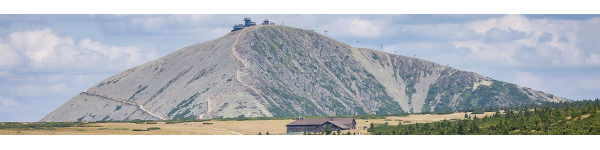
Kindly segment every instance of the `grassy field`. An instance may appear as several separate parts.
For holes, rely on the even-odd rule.
[[[57,127],[53,130],[41,129],[0,129],[0,135],[194,135],[198,134],[203,135],[234,135],[238,134],[251,135],[256,135],[260,132],[264,135],[268,132],[272,135],[279,135],[286,134],[286,125],[294,121],[290,118],[285,120],[268,120],[222,121],[216,120],[200,122],[191,122],[168,124],[164,122],[158,122],[155,124],[117,123],[90,123],[85,127]],[[406,116],[389,116],[384,119],[356,119],[357,125],[357,129],[349,130],[352,133],[361,134],[368,134],[366,130],[363,130],[363,127],[369,127],[370,123],[381,124],[385,124],[386,122],[390,125],[396,125],[400,123],[404,124],[423,123],[455,119],[464,119],[464,113],[454,113],[445,115],[429,115],[413,114]],[[480,118],[486,115],[491,116],[495,112],[488,112],[475,115]],[[142,131],[132,131],[135,129],[145,130],[152,127],[158,127],[158,130]],[[348,130],[341,132],[347,133]],[[203,124],[205,123],[213,123],[211,124]]]

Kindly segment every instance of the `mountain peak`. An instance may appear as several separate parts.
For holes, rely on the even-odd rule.
[[[512,106],[550,101],[566,101],[566,99],[508,83],[495,80],[473,73],[450,68],[439,64],[412,57],[396,55],[364,48],[356,48],[310,30],[277,25],[256,25],[232,32],[213,40],[188,46],[161,58],[116,74],[102,81],[76,96],[45,117],[41,121],[80,121],[151,119],[204,119],[225,117],[300,116],[320,116],[370,114],[389,114],[410,112],[451,111],[466,109]]]

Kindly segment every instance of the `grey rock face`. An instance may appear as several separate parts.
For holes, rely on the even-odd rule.
[[[529,103],[540,103],[546,101],[567,101],[566,99],[512,84],[494,80],[477,74],[446,67],[435,63],[415,58],[390,54],[369,49],[355,48],[312,31],[282,26],[255,26],[234,32],[214,40],[189,46],[161,58],[119,73],[104,80],[76,96],[45,117],[41,121],[79,121],[154,119],[198,119],[238,117],[317,115],[388,114],[393,113],[452,110],[501,106],[513,106]]]

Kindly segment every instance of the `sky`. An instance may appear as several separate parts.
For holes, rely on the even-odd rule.
[[[186,46],[211,40],[227,34],[234,24],[243,23],[243,18],[249,17],[258,23],[267,18],[275,23],[298,28],[315,30],[332,38],[352,46],[369,48],[399,55],[412,56],[467,71],[471,71],[498,80],[505,81],[573,100],[592,99],[599,97],[600,73],[600,15],[520,15],[516,14],[472,15],[298,15],[291,14],[277,15],[209,15],[6,15],[0,14],[0,122],[13,121],[37,121],[82,91],[108,77],[122,71],[161,57]]]

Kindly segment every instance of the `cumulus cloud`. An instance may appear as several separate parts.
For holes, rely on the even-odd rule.
[[[0,69],[14,68],[15,67],[19,66],[23,62],[25,57],[20,53],[13,48],[12,47],[11,45],[6,43],[0,42]]]
[[[592,18],[581,20],[567,20],[548,18],[539,19],[526,17],[521,15],[506,15],[481,20],[436,24],[402,26],[407,32],[416,35],[407,35],[413,37],[428,37],[426,38],[411,39],[388,46],[387,52],[396,51],[400,54],[417,54],[417,57],[443,64],[448,64],[457,68],[475,71],[483,75],[563,96],[567,98],[594,98],[592,93],[600,92],[590,85],[597,85],[600,81],[596,78],[585,75],[595,73],[582,73],[587,69],[600,67],[600,42],[596,42],[600,35],[600,30],[595,29],[600,25],[600,18]],[[559,77],[552,74],[553,70],[561,68],[577,69],[573,72],[567,71],[565,76]],[[451,33],[468,33],[462,38],[458,38]]]
[[[152,49],[146,49],[133,46],[128,46],[124,47],[105,45],[87,38],[80,40],[77,45],[71,37],[63,37],[56,35],[49,27],[41,30],[33,30],[14,32],[9,35],[7,41],[0,43],[0,51],[3,55],[0,56],[0,69],[19,72],[49,72],[72,71],[94,71],[121,70],[135,66],[158,57],[156,51]]]
[[[596,29],[589,24],[600,25],[600,22],[590,20],[598,20],[594,18],[587,20],[565,20],[543,19],[530,19],[520,15],[507,15],[499,18],[493,18],[465,23],[468,28],[481,36],[466,40],[457,40],[449,41],[457,47],[463,47],[470,48],[473,52],[465,56],[467,58],[484,58],[483,62],[495,63],[499,65],[512,66],[529,66],[548,67],[552,66],[571,67],[582,67],[599,66],[594,59],[597,50],[598,42],[592,42],[587,40],[598,38],[598,34],[593,35]]]
[[[532,25],[530,21],[526,17],[519,15],[506,15],[506,16],[499,18],[491,18],[486,20],[478,21],[471,22],[466,24],[466,25],[477,33],[480,34],[484,34],[489,30],[493,28],[498,28],[503,31],[515,30],[523,32],[527,32],[531,31],[532,27],[531,28]]]
[[[588,59],[586,59],[586,62],[594,64],[600,66],[600,54],[590,54]]]

